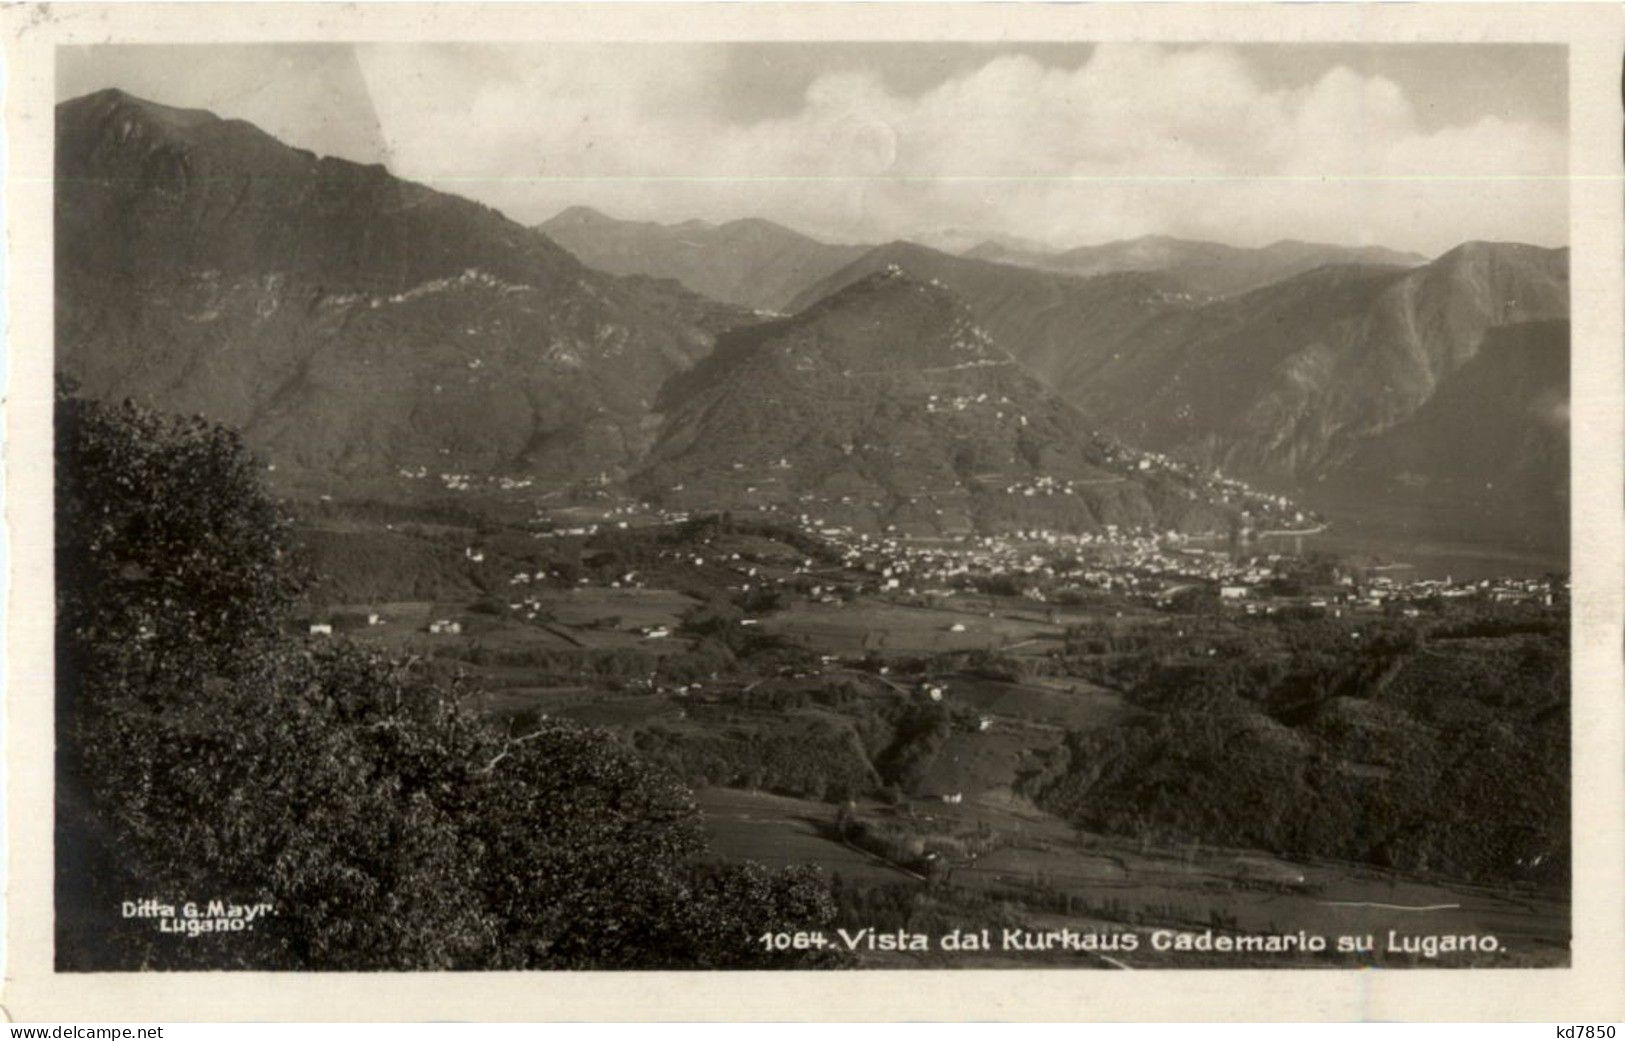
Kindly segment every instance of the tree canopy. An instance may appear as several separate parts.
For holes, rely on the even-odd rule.
[[[807,953],[765,951],[755,938],[770,928],[819,926],[835,914],[826,881],[810,872],[708,864],[699,812],[688,789],[609,732],[554,724],[518,736],[500,731],[465,707],[469,692],[437,682],[423,670],[338,641],[313,644],[291,634],[288,620],[301,586],[285,525],[238,434],[203,420],[167,418],[135,405],[83,401],[61,386],[57,401],[57,516],[59,701],[58,958],[62,968],[460,969],[766,967],[797,964]],[[119,913],[123,901],[268,903],[274,910],[250,930],[181,938]]]

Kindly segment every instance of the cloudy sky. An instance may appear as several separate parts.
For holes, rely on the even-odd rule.
[[[870,242],[899,238],[959,244],[998,235],[1065,247],[1148,233],[1260,245],[1283,238],[1382,244],[1434,255],[1466,239],[1504,239],[1559,246],[1567,237],[1565,53],[1561,48],[1502,45],[1308,45],[1208,46],[888,44],[661,44],[117,47],[59,49],[57,86],[63,99],[112,85],[152,100],[248,119],[289,143],[359,161],[384,163],[396,174],[485,201],[528,224],[580,203],[622,218],[663,221],[765,216],[828,240]]]

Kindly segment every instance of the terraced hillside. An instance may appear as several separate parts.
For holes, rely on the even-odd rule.
[[[990,334],[1059,394],[1130,445],[1184,456],[1237,474],[1290,485],[1314,481],[1343,464],[1361,443],[1400,423],[1424,405],[1447,377],[1472,359],[1495,328],[1529,322],[1564,320],[1568,313],[1568,251],[1508,243],[1464,243],[1425,266],[1408,267],[1345,264],[1320,267],[1240,295],[1216,299],[1182,288],[1174,271],[1136,272],[1081,278],[952,256],[903,242],[881,247],[801,295],[803,304],[895,264],[914,277],[939,280],[960,296]]]
[[[665,422],[637,485],[648,495],[672,503],[749,509],[818,498],[821,518],[926,531],[996,530],[1033,527],[1096,531],[1105,527],[1229,531],[1251,505],[1240,498],[1227,505],[1209,487],[1097,435],[1079,412],[1052,394],[1003,351],[944,286],[910,278],[893,268],[865,278],[794,316],[724,338],[713,357],[669,385],[661,403]]]

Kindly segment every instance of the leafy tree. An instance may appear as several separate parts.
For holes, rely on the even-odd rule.
[[[837,914],[829,880],[818,870],[798,865],[775,873],[759,864],[749,862],[708,871],[698,882],[689,920],[685,927],[685,939],[691,950],[685,965],[694,968],[734,968],[743,967],[798,968],[830,967],[844,964],[846,959],[834,952],[765,951],[758,943],[763,932],[793,932],[831,925]],[[751,950],[749,959],[741,958],[740,950]]]
[[[58,643],[64,686],[59,696],[58,957],[63,968],[438,969],[771,966],[795,956],[763,951],[753,938],[779,921],[815,928],[834,914],[825,886],[811,874],[705,866],[699,815],[687,789],[607,733],[553,725],[513,739],[464,708],[466,692],[434,682],[429,666],[408,667],[341,642],[317,647],[280,635],[298,589],[282,522],[237,434],[199,420],[171,420],[135,406],[79,401],[64,387],[58,395]],[[276,908],[250,930],[185,939],[119,915],[121,901],[150,897],[174,904],[215,899]]]
[[[286,548],[286,524],[258,485],[254,464],[233,432],[195,419],[174,419],[128,402],[117,405],[78,399],[68,381],[59,381],[55,401],[57,817],[57,918],[65,932],[86,937],[81,949],[92,950],[124,898],[147,895],[129,869],[134,850],[127,847],[116,807],[122,795],[94,749],[120,744],[112,739],[137,713],[150,712],[180,693],[193,700],[216,693],[222,683],[245,669],[272,639],[299,585]]]
[[[507,936],[493,968],[634,967],[681,962],[687,938],[682,931],[686,893],[680,870],[705,848],[693,794],[669,775],[655,770],[608,735],[553,727],[514,740],[479,770],[482,782],[474,791],[469,836],[484,849],[490,869],[481,879],[489,905],[501,916]]]
[[[56,544],[59,668],[68,670],[71,690],[87,676],[102,684],[123,681],[148,684],[161,673],[176,681],[232,671],[275,634],[301,584],[287,552],[287,522],[259,486],[258,467],[235,432],[199,418],[170,418],[127,401],[117,406],[76,398],[66,382],[59,384],[56,401]]]
[[[913,791],[928,771],[951,736],[951,716],[945,707],[939,704],[913,705],[899,722],[893,742],[877,759],[876,767],[883,779],[907,792]]]
[[[173,902],[209,897],[274,905],[277,914],[247,937],[234,934],[166,944],[148,928],[125,937],[142,960],[170,967],[334,968],[357,969],[455,968],[478,962],[497,939],[497,918],[484,906],[477,884],[481,869],[480,851],[465,840],[470,765],[494,746],[489,730],[421,678],[383,659],[341,645],[311,652],[284,646],[258,658],[252,670],[190,698],[178,690],[158,709],[132,698],[105,709],[84,736],[85,758],[93,768],[100,804],[112,812],[123,855],[133,859],[147,888]]]

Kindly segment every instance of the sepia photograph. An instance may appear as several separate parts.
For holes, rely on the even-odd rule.
[[[1576,742],[1618,726],[1576,699],[1580,632],[1618,658],[1617,621],[1581,597],[1588,539],[1570,416],[1580,292],[1570,43],[1487,33],[1458,40],[1202,32],[937,34],[915,31],[575,34],[242,33],[210,39],[78,35],[52,46],[33,125],[49,167],[48,253],[34,258],[50,338],[36,352],[48,569],[30,590],[48,649],[43,700],[40,872],[51,976],[539,973],[544,981],[630,970],[846,979],[925,969],[939,982],[1058,969],[1066,980],[1146,971],[1285,970],[1309,987],[1344,970],[1534,970],[1535,983],[1586,968]]]
[[[59,969],[442,969],[1564,965],[1569,934],[1568,301],[1565,50],[1549,47],[838,44],[87,47],[59,52],[56,121],[57,960]]]

